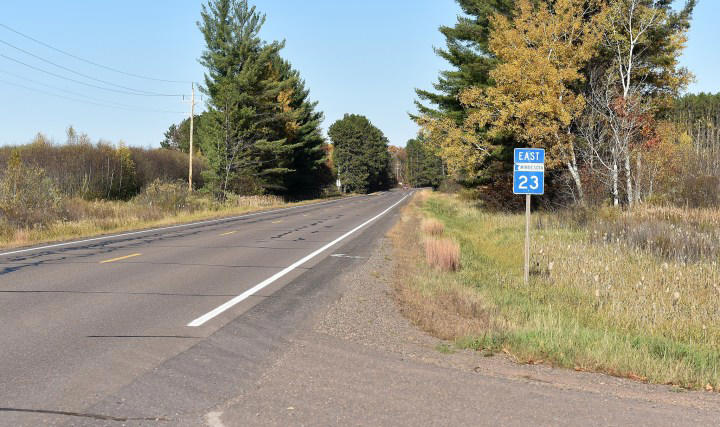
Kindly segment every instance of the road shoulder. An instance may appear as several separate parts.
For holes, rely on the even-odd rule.
[[[217,408],[213,413],[226,425],[351,424],[403,425],[464,424],[643,424],[666,425],[691,422],[713,422],[718,401],[714,397],[701,393],[673,393],[669,387],[647,385],[600,374],[580,373],[543,366],[516,365],[505,356],[485,357],[474,351],[460,351],[449,354],[439,351],[445,343],[421,332],[402,316],[391,294],[392,265],[390,240],[383,238],[367,260],[339,278],[343,296],[317,317],[311,329],[300,332],[286,351],[257,381],[256,388]]]

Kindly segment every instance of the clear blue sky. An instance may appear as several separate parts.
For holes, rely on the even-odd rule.
[[[452,25],[459,10],[453,0],[306,0],[255,0],[254,4],[268,16],[263,35],[267,40],[286,39],[284,54],[301,72],[321,110],[326,114],[325,128],[345,113],[365,114],[386,133],[392,144],[402,145],[418,131],[406,114],[413,111],[414,87],[429,88],[446,64],[434,55],[432,46],[443,46],[444,40],[436,28],[443,24]],[[122,0],[108,1],[86,0],[40,0],[30,3],[25,0],[3,0],[1,23],[69,52],[127,72],[171,80],[201,80],[203,71],[197,60],[203,48],[203,41],[196,27],[201,2],[186,0]],[[0,136],[0,144],[14,144],[28,142],[36,132],[42,132],[59,142],[64,141],[64,129],[71,124],[92,137],[139,146],[157,146],[169,124],[180,121],[187,106],[175,98],[135,96],[100,90],[70,82],[30,69],[0,56],[0,87],[6,101],[0,104],[0,116],[4,118]],[[720,91],[720,55],[717,48],[720,1],[700,0],[684,62],[698,77],[691,91]],[[168,94],[189,93],[189,84],[153,82],[113,73],[67,57],[34,43],[0,27],[0,40],[92,77],[137,90]],[[20,60],[34,66],[93,84],[100,84],[57,68],[0,43],[0,54]],[[75,94],[94,99],[102,104],[111,103],[134,108],[122,109],[86,104],[11,85],[7,82],[75,98]],[[162,113],[148,110],[166,110],[178,113]]]

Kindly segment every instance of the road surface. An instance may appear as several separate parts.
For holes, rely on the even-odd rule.
[[[350,259],[341,256],[349,245],[367,245],[378,236],[378,226],[385,230],[410,192],[398,191],[358,197],[198,224],[20,251],[7,251],[0,255],[0,418],[1,426],[88,423],[92,425],[128,421],[142,424],[156,418],[173,425],[172,416],[209,407],[233,396],[239,369],[249,369],[241,360],[229,359],[230,352],[221,345],[237,345],[230,341],[214,348],[211,356],[197,350],[221,337],[215,332],[257,304],[272,298],[276,290],[310,279],[307,296]],[[125,415],[121,400],[111,411],[118,416],[87,412],[91,408],[147,378],[148,385]],[[269,325],[250,325],[247,333],[272,335],[279,333]],[[264,348],[248,348],[240,352],[243,358],[259,357]],[[172,363],[180,364],[162,378],[150,378]],[[312,269],[323,261],[325,266],[316,273]]]

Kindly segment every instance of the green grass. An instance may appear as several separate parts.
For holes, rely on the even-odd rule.
[[[452,346],[449,345],[445,343],[440,343],[442,344],[438,344],[435,348],[438,352],[445,354],[451,354],[455,353],[455,351]]]
[[[440,273],[419,264],[408,264],[403,285],[415,289],[426,298],[438,298],[453,287],[455,294],[481,302],[483,315],[490,317],[483,325],[453,337],[457,346],[490,352],[506,352],[520,362],[545,362],[556,366],[592,371],[691,388],[720,385],[720,321],[718,280],[720,273],[714,259],[689,263],[668,261],[647,250],[619,241],[600,243],[589,239],[585,230],[561,226],[533,230],[531,283],[526,286],[523,279],[524,216],[485,212],[451,196],[433,194],[411,205],[418,215],[437,219],[445,225],[445,234],[461,244],[462,270],[456,273]],[[432,332],[431,320],[417,320],[417,313],[414,320]],[[421,233],[408,227],[403,233]],[[422,242],[423,235],[414,238]]]

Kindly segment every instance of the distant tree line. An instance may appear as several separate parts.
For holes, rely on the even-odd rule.
[[[337,177],[341,184],[342,192],[353,192],[366,193],[388,189],[394,182],[391,167],[391,156],[389,151],[388,140],[380,129],[376,127],[364,116],[352,114],[346,114],[343,118],[337,121],[330,127],[328,132],[333,144],[333,162],[336,169]]]
[[[436,154],[431,146],[424,141],[424,137],[421,135],[416,138],[408,140],[405,147],[406,167],[406,176],[409,185],[413,187],[431,187],[436,188],[440,186],[444,179],[444,165],[441,157]]]
[[[692,142],[693,150],[699,159],[698,166],[703,173],[707,175],[720,176],[720,94],[701,94],[689,94],[677,99],[672,114],[672,120],[677,124],[679,128],[689,136]]]

